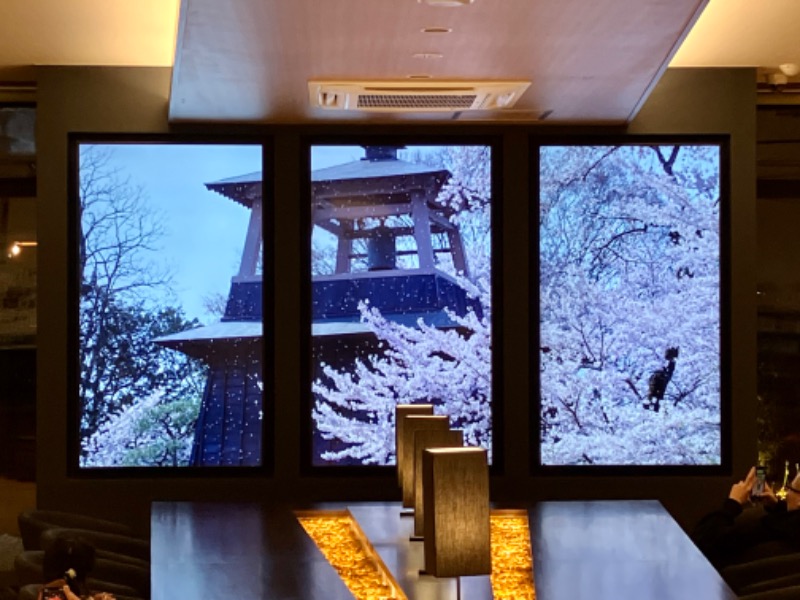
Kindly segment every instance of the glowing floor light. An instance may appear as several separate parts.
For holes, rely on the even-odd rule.
[[[399,587],[388,569],[370,544],[355,520],[348,511],[315,511],[304,513],[298,513],[298,520],[342,579],[357,600],[407,600],[406,596]]]
[[[494,600],[535,600],[535,591],[533,577],[533,564],[527,512],[523,510],[493,510],[490,517],[491,537],[491,554],[492,566],[491,581]]]
[[[342,579],[357,600],[408,600],[403,592],[352,516],[348,511],[311,511],[297,513],[298,520]],[[527,512],[523,510],[493,510],[490,517],[491,531],[491,550],[492,572],[490,576],[494,600],[535,600],[532,557]]]

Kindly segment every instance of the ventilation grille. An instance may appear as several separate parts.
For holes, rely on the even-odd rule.
[[[404,80],[375,82],[309,81],[309,98],[312,106],[327,110],[349,111],[404,112],[458,112],[468,110],[500,110],[512,108],[531,83],[524,81],[487,81],[481,82],[413,81]]]
[[[361,109],[382,108],[409,109],[442,109],[451,110],[456,107],[465,110],[471,108],[477,97],[476,95],[433,95],[411,94],[404,95],[392,94],[381,95],[369,94],[360,94],[357,100],[357,108]]]

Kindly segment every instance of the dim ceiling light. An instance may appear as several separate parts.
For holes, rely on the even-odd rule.
[[[472,4],[474,0],[418,0],[419,3],[423,3],[427,4],[431,6],[448,7],[458,7],[467,5]]]

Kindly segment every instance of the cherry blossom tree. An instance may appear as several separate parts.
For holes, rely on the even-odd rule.
[[[436,412],[450,417],[452,427],[464,430],[465,444],[482,446],[491,451],[492,344],[491,311],[491,148],[480,146],[448,146],[433,154],[416,153],[405,158],[448,169],[453,175],[440,191],[437,201],[456,210],[450,220],[459,227],[467,256],[468,273],[455,272],[452,264],[442,263],[439,267],[457,280],[480,305],[481,315],[474,311],[459,315],[448,309],[446,313],[455,326],[441,329],[427,325],[420,319],[415,326],[402,325],[383,316],[379,308],[363,298],[359,306],[362,321],[379,341],[378,350],[354,361],[351,368],[339,369],[323,364],[323,376],[312,383],[315,399],[313,422],[323,438],[341,442],[343,449],[323,453],[322,459],[333,462],[349,459],[365,464],[388,465],[395,460],[394,412],[397,404],[421,402],[434,403]]]
[[[205,367],[196,360],[152,343],[155,338],[197,327],[198,321],[186,319],[181,308],[165,305],[153,298],[170,298],[170,273],[156,260],[164,231],[158,214],[153,211],[143,189],[129,180],[120,169],[109,146],[88,145],[81,147],[79,175],[80,215],[78,232],[79,334],[79,374],[81,465],[107,466],[97,461],[108,460],[110,465],[143,464],[145,454],[125,462],[135,448],[156,450],[149,465],[176,461],[181,453],[171,445],[179,433],[191,443],[192,435],[183,420],[188,413],[185,404],[197,396],[205,376]],[[161,414],[158,419],[143,420],[143,411],[150,415]]]
[[[170,401],[164,398],[163,391],[159,390],[133,404],[127,406],[104,422],[91,436],[83,440],[82,447],[85,458],[81,465],[85,467],[158,466],[184,466],[189,464],[193,439],[193,431],[200,407],[200,394],[185,396]]]
[[[540,346],[541,456],[543,464],[717,464],[720,459],[720,315],[719,150],[712,146],[657,146],[599,147],[565,146],[543,148],[540,161]]]

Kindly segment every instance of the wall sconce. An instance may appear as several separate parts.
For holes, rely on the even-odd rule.
[[[775,68],[765,68],[760,70],[762,74],[757,86],[757,90],[764,93],[779,92],[784,92],[797,93],[798,89],[798,82],[790,80],[800,73],[800,65],[793,63],[784,63]]]
[[[460,448],[439,448],[427,449],[423,453],[424,552],[426,573],[439,577],[454,577],[491,574],[491,536],[489,494],[488,457],[486,449],[474,447]]]
[[[9,258],[13,258],[19,256],[22,252],[23,248],[32,247],[36,247],[39,243],[35,241],[14,241],[9,248],[8,255]]]

